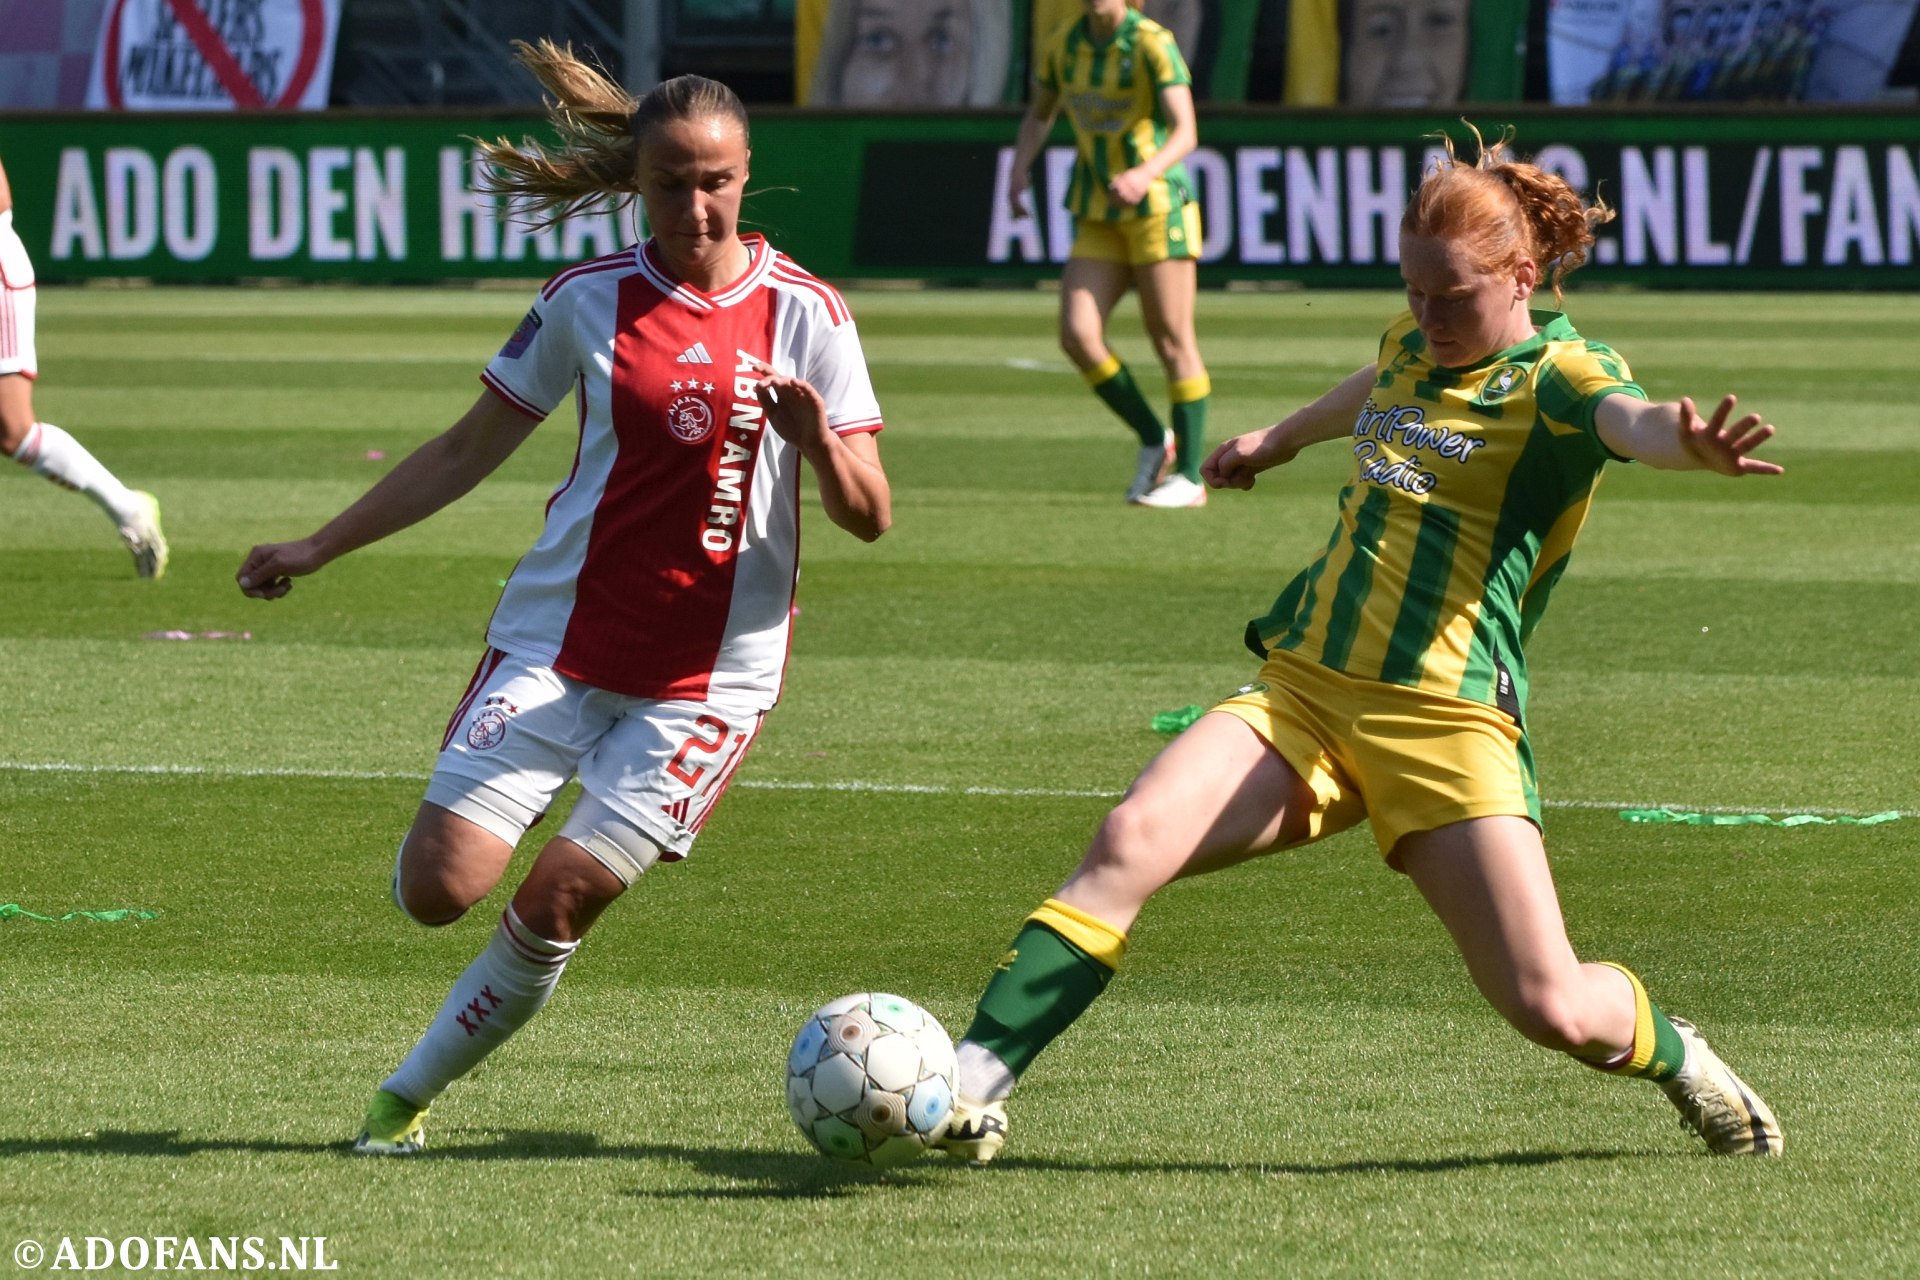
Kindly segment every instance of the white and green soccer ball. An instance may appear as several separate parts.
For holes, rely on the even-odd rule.
[[[919,1158],[944,1134],[952,1111],[957,1069],[955,1051],[948,1034],[931,1014],[910,1000],[886,993],[857,993],[832,1001],[809,1016],[796,1035],[788,1057],[786,1092],[790,1112],[799,1129],[820,1152],[840,1160],[884,1168],[897,1166]]]

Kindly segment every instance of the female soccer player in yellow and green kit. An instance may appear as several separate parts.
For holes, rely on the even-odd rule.
[[[1604,465],[1612,459],[1740,477],[1781,472],[1751,453],[1774,432],[1754,414],[1734,419],[1731,395],[1704,420],[1690,399],[1651,404],[1617,353],[1582,337],[1558,311],[1530,309],[1533,294],[1585,261],[1594,224],[1612,215],[1535,166],[1510,160],[1498,144],[1482,147],[1477,164],[1443,163],[1422,182],[1401,222],[1400,259],[1410,309],[1387,328],[1374,361],[1277,425],[1224,442],[1203,466],[1210,485],[1242,490],[1313,443],[1347,439],[1355,458],[1327,547],[1248,628],[1248,643],[1265,661],[1254,681],[1198,721],[1148,765],[1101,827],[1076,871],[1028,920],[988,986],[959,1048],[961,1097],[944,1147],[974,1162],[992,1159],[1006,1137],[1005,1098],[1034,1057],[1090,1005],[1116,971],[1137,913],[1168,882],[1318,839],[1367,820],[1389,865],[1408,876],[1449,931],[1479,992],[1524,1037],[1606,1071],[1654,1080],[1713,1152],[1778,1156],[1782,1137],[1772,1112],[1684,1020],[1666,1017],[1627,967],[1580,961],[1569,942],[1542,841],[1533,759],[1526,731],[1527,669],[1522,647],[1563,571]]]
[[[1136,473],[1125,495],[1128,502],[1151,507],[1199,507],[1207,499],[1200,475],[1210,383],[1193,329],[1197,258],[1202,242],[1199,209],[1181,161],[1198,142],[1190,74],[1170,33],[1122,0],[1084,0],[1086,13],[1057,30],[1036,53],[1036,80],[1028,109],[1019,128],[1009,187],[1012,211],[1025,217],[1029,170],[1043,149],[1054,119],[1063,106],[1074,131],[1077,155],[1066,199],[1078,231],[1061,281],[1060,344],[1094,391],[1141,438]],[[1169,382],[1173,427],[1170,434],[1104,336],[1107,317],[1130,286],[1138,289],[1144,322]]]

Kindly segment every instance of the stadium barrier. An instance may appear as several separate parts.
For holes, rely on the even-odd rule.
[[[410,282],[547,274],[565,262],[610,251],[634,237],[632,215],[599,211],[538,232],[474,191],[471,137],[540,133],[534,116],[312,114],[308,115],[109,115],[0,117],[0,149],[13,180],[17,222],[44,280],[133,277],[188,283],[262,278]],[[1920,118],[1912,110],[1655,114],[1487,110],[1473,113],[1482,128],[1516,125],[1521,149],[1619,209],[1598,243],[1590,278],[1674,288],[1915,288],[1920,226]],[[1040,216],[1014,217],[1005,198],[1015,114],[867,115],[765,110],[755,113],[753,170],[745,219],[822,276],[1011,282],[1052,277],[1072,241],[1071,220],[1061,207],[1073,156],[1063,130],[1036,169]],[[1430,134],[1459,120],[1432,115],[1208,110],[1202,121],[1203,146],[1188,163],[1205,213],[1203,279],[1395,286],[1394,231],[1406,193],[1434,152]]]

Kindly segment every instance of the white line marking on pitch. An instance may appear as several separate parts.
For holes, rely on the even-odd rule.
[[[443,355],[401,352],[373,353],[339,352],[335,353],[321,352],[200,352],[149,357],[171,363],[201,362],[269,364],[341,364],[362,363],[425,364],[472,364],[474,360],[471,353]]]
[[[358,781],[427,781],[428,774],[402,771],[374,771],[180,765],[109,765],[62,762],[0,762],[0,772],[193,776],[247,778],[285,778]],[[945,795],[1014,798],[1117,798],[1123,792],[1109,789],[1026,788],[847,781],[785,781],[742,778],[732,784],[745,789],[915,795]],[[1674,801],[1543,799],[1542,807],[1577,810],[1670,809],[1709,813],[1805,813],[1823,816],[1866,816],[1861,810],[1781,804],[1737,805],[1708,805]],[[1920,811],[1892,810],[1904,817],[1920,817]]]

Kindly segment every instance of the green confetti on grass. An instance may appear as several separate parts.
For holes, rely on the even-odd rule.
[[[1754,825],[1789,827],[1812,825],[1849,825],[1870,826],[1895,821],[1903,815],[1898,811],[1888,811],[1861,817],[1841,815],[1794,814],[1779,818],[1764,814],[1729,814],[1692,812],[1663,809],[1630,809],[1620,811],[1619,816],[1625,821],[1644,824],[1678,824],[1708,826],[1731,826]]]
[[[1156,713],[1152,718],[1151,724],[1154,731],[1162,734],[1173,735],[1182,732],[1205,713],[1206,708],[1198,704],[1192,704],[1182,708]]]
[[[15,902],[0,904],[0,920],[24,919],[42,922],[57,923],[79,920],[106,922],[117,922],[130,919],[138,921],[157,919],[158,911],[129,908],[101,910],[74,910],[58,916],[44,915],[27,910]]]

